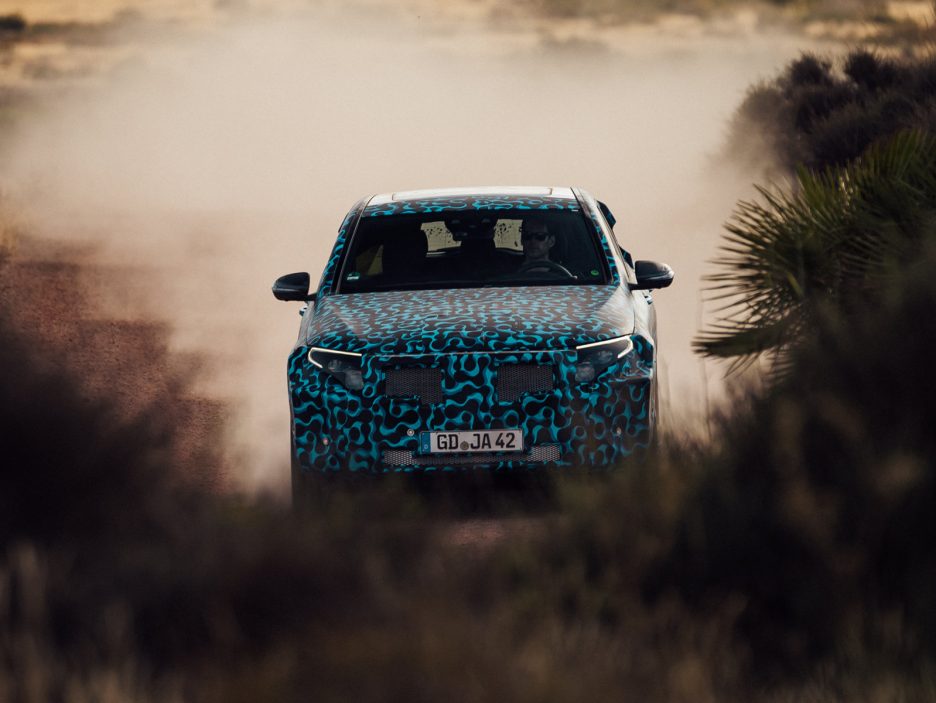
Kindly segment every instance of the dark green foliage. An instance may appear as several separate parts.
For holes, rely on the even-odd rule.
[[[936,542],[936,432],[936,369],[930,360],[936,339],[936,251],[930,251],[888,284],[879,304],[859,316],[842,315],[837,306],[826,307],[815,319],[808,338],[790,357],[791,373],[764,394],[735,398],[729,414],[717,420],[712,444],[682,449],[671,444],[649,471],[631,469],[573,502],[566,523],[529,565],[524,587],[552,597],[543,607],[564,611],[571,621],[596,621],[617,637],[649,612],[656,613],[653,628],[664,627],[660,610],[678,601],[685,630],[706,626],[709,637],[729,637],[733,662],[755,687],[794,682],[833,662],[877,662],[899,680],[911,681],[936,657]],[[679,634],[667,631],[669,645],[681,647]],[[729,689],[738,696],[739,682],[735,679]],[[723,670],[718,680],[732,680]]]
[[[713,297],[726,302],[724,318],[696,338],[695,349],[708,356],[734,358],[738,364],[766,351],[784,352],[810,329],[818,310],[828,305],[861,312],[875,304],[890,279],[901,274],[904,266],[919,256],[926,243],[936,239],[936,137],[923,132],[906,132],[876,146],[846,168],[833,168],[818,175],[801,169],[793,196],[760,190],[764,203],[743,202],[727,227],[728,234],[721,249],[720,272],[709,277]],[[853,116],[859,126],[866,114],[856,109]],[[840,109],[837,120],[853,113]],[[835,133],[841,138],[848,133],[843,127]]]
[[[856,50],[845,60],[841,76],[824,60],[804,55],[778,79],[751,92],[739,114],[739,123],[761,133],[777,161],[789,170],[800,163],[792,195],[761,190],[762,203],[742,203],[728,229],[720,272],[710,279],[715,296],[727,301],[726,318],[695,341],[700,353],[743,361],[766,351],[773,352],[783,371],[770,389],[720,424],[716,448],[698,459],[704,471],[683,505],[674,546],[651,582],[651,593],[664,594],[675,588],[692,607],[704,609],[738,596],[744,602],[736,627],[752,656],[753,670],[770,680],[783,680],[819,661],[847,661],[871,652],[873,661],[891,662],[896,679],[912,680],[936,652],[936,609],[928,595],[936,589],[936,513],[936,443],[931,350],[936,342],[936,257],[936,137],[934,133],[933,59],[904,63]],[[744,134],[736,131],[734,146],[744,143]]]
[[[833,83],[831,75],[831,63],[827,60],[823,59],[812,54],[805,54],[798,59],[792,62],[787,69],[787,80],[790,88],[810,86],[827,86]]]
[[[28,25],[21,15],[17,14],[8,14],[6,15],[0,15],[0,32],[18,33],[23,32]]]
[[[764,203],[742,203],[729,226],[719,273],[710,278],[715,298],[726,303],[724,318],[697,337],[695,348],[704,355],[732,358],[741,364],[766,351],[785,351],[809,327],[817,307],[833,301],[843,306],[870,306],[889,270],[918,256],[923,241],[932,235],[936,200],[933,136],[936,131],[936,56],[901,61],[861,49],[850,52],[838,73],[831,61],[808,53],[791,63],[777,79],[752,89],[737,114],[729,150],[741,159],[763,159],[763,147],[783,172],[798,170],[791,196],[761,191]]]
[[[894,88],[907,83],[907,76],[903,75],[908,69],[891,59],[876,55],[866,50],[856,50],[847,56],[843,66],[843,73],[849,79],[861,90],[871,94],[881,90]]]
[[[834,166],[842,166],[858,157],[874,142],[908,129],[931,131],[936,127],[932,118],[936,95],[936,56],[898,60],[864,49],[857,49],[846,55],[839,72],[830,60],[807,53],[791,63],[778,77],[752,89],[736,114],[727,151],[729,155],[760,169],[765,155],[783,172],[791,174],[800,164],[817,171]]]
[[[719,601],[733,593],[744,593],[746,607],[739,623],[762,666],[786,662],[797,669],[818,656],[850,645],[841,638],[846,632],[864,642],[891,649],[890,655],[911,662],[936,651],[936,607],[930,595],[936,591],[936,459],[936,371],[930,357],[936,344],[936,260],[931,246],[922,261],[906,266],[881,294],[881,301],[860,315],[842,316],[837,307],[825,307],[791,360],[792,373],[765,397],[754,401],[750,416],[739,424],[725,423],[719,451],[708,460],[709,470],[685,509],[678,546],[670,557],[668,578],[693,602]]]

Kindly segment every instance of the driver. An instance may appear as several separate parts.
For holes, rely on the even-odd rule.
[[[549,233],[546,223],[539,219],[525,219],[522,224],[521,239],[524,255],[524,264],[531,262],[550,260],[549,252],[556,244],[556,236]]]

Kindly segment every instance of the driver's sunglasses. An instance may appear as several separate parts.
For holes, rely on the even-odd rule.
[[[522,240],[529,240],[534,239],[539,242],[546,241],[549,236],[549,232],[532,232],[528,233],[524,233],[522,236]]]

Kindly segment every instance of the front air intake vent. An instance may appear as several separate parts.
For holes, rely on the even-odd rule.
[[[421,455],[409,450],[396,449],[384,450],[383,455],[383,463],[387,466],[412,466],[416,467],[451,466],[493,464],[502,462],[543,463],[552,463],[560,461],[561,457],[560,446],[556,444],[535,445],[527,452],[521,452],[501,454],[490,453],[474,454],[449,454]]]
[[[442,370],[437,368],[392,368],[386,370],[386,382],[385,393],[388,397],[403,398],[417,397],[423,404],[434,404],[442,402]]]
[[[498,399],[502,402],[513,402],[525,394],[549,391],[554,387],[553,370],[552,366],[546,365],[520,364],[508,364],[500,367],[497,372],[496,388]]]

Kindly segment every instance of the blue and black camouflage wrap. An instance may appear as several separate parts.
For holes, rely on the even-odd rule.
[[[506,471],[577,466],[610,467],[649,445],[654,433],[656,367],[655,324],[645,296],[621,283],[627,276],[614,242],[596,217],[594,199],[479,197],[429,198],[371,205],[360,200],[344,220],[313,305],[305,314],[299,338],[288,364],[294,470],[304,476],[322,472],[373,473],[477,469]],[[443,211],[458,209],[561,208],[581,212],[592,221],[613,274],[610,283],[598,285],[556,285],[346,293],[334,293],[344,254],[359,218]],[[420,454],[420,432],[494,429],[520,429],[525,443],[521,451],[485,456]],[[592,345],[609,340],[630,340],[632,347],[588,382],[576,381],[576,368]],[[433,397],[388,395],[387,377],[402,369],[430,370],[441,386]],[[309,360],[310,349],[344,352],[359,365],[363,384],[356,391]],[[499,374],[533,367],[550,383],[502,398]]]
[[[343,219],[335,245],[323,271],[318,290],[318,297],[323,299],[334,292],[339,267],[349,242],[351,234],[356,226],[363,210],[369,199],[365,198],[357,202]]]
[[[400,200],[366,206],[363,212],[364,217],[431,213],[454,212],[470,210],[482,211],[517,210],[521,211],[542,210],[557,210],[580,211],[578,200],[549,197],[542,198],[509,196],[469,196],[467,197],[434,197],[410,200]]]

